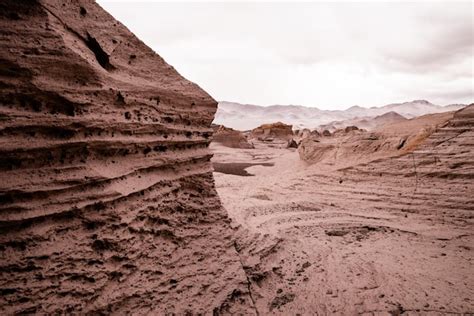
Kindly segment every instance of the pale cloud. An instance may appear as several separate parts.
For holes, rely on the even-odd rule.
[[[98,1],[101,5],[129,28],[186,77],[200,85],[216,99],[265,105],[276,104],[299,104],[323,108],[342,109],[355,104],[371,106],[415,99],[426,99],[439,104],[474,102],[473,82],[474,72],[473,66],[474,46],[473,4],[469,2],[380,2],[254,3],[188,3],[157,3],[129,1]]]

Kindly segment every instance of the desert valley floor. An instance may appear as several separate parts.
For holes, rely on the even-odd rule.
[[[249,280],[251,297],[258,312],[286,315],[341,314],[460,314],[474,312],[474,237],[472,229],[474,204],[472,197],[472,150],[474,137],[472,131],[457,133],[454,128],[446,129],[431,135],[426,144],[411,154],[377,160],[340,168],[335,165],[309,165],[299,159],[297,149],[287,149],[285,145],[254,141],[255,149],[235,149],[212,143],[215,182],[218,193],[237,233],[236,247]],[[454,151],[457,160],[452,159]]]

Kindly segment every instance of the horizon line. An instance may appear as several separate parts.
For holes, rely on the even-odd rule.
[[[342,110],[338,109],[328,109],[320,108],[317,106],[312,106],[297,104],[268,104],[264,105],[251,103],[245,103],[233,101],[223,100],[215,100],[219,103],[223,102],[232,103],[243,105],[257,106],[261,107],[284,106],[286,106],[312,108],[325,111],[345,111],[349,109],[354,107],[358,107],[366,109],[377,108],[382,108],[386,106],[393,105],[400,105],[406,103],[422,102],[426,102],[434,106],[441,107],[445,107],[453,105],[463,105],[467,106],[473,103],[451,103],[443,105],[435,104],[428,100],[424,99],[415,99],[415,100],[400,102],[395,102],[377,106],[371,106],[353,105],[346,108]]]

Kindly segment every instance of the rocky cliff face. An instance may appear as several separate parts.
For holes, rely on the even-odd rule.
[[[0,90],[0,280],[1,286],[0,313],[102,312],[107,313],[219,313],[232,312],[253,313],[246,278],[234,246],[228,219],[215,192],[208,148],[212,131],[210,127],[217,103],[199,87],[180,76],[175,70],[96,4],[90,1],[21,1],[7,0],[0,3]]]

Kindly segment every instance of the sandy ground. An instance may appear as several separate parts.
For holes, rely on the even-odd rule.
[[[255,149],[233,149],[212,143],[213,161],[218,166],[214,175],[218,193],[238,232],[236,245],[249,280],[251,295],[259,314],[303,315],[348,314],[386,315],[411,314],[451,314],[474,313],[474,279],[472,179],[421,178],[407,170],[400,171],[394,161],[370,164],[351,170],[322,170],[316,165],[310,166],[300,160],[296,149],[286,149],[284,145],[272,145],[255,142]]]

